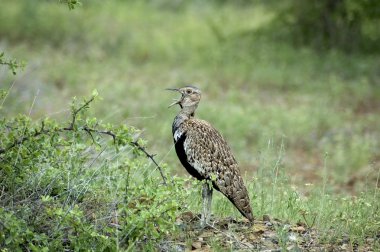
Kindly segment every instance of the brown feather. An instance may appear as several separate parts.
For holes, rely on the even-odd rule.
[[[180,113],[175,117],[172,127],[172,131],[174,139],[176,152],[182,164],[191,175],[201,180],[211,180],[214,188],[226,196],[244,216],[252,222],[253,216],[248,193],[240,173],[237,162],[230,148],[227,143],[221,135],[212,125],[205,121],[194,118],[195,111],[201,98],[201,90],[192,86],[188,86],[178,89],[171,89],[169,90],[181,92],[182,98],[174,103],[180,105],[181,109]]]
[[[227,143],[218,131],[207,122],[193,118],[191,118],[181,123],[180,130],[186,134],[186,139],[184,142],[184,149],[187,156],[187,162],[200,174],[203,179],[213,180],[213,184],[214,188],[224,194],[247,219],[253,221],[252,211],[250,205],[250,199],[239,170],[238,165]]]

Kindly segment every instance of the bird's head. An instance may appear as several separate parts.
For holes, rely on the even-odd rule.
[[[169,107],[173,106],[177,104],[183,109],[186,109],[195,110],[201,98],[201,90],[193,86],[184,86],[186,87],[178,88],[169,88],[166,90],[175,91],[181,93],[182,97],[178,100],[176,99],[173,103],[169,105]]]

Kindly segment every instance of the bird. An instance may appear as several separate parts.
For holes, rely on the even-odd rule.
[[[204,181],[202,185],[202,211],[200,223],[203,227],[209,223],[211,214],[211,206],[213,190],[214,189],[220,192],[229,199],[232,204],[238,209],[240,213],[252,223],[254,219],[250,203],[250,199],[238,167],[238,164],[231,150],[226,141],[218,131],[207,121],[195,118],[195,112],[201,99],[201,90],[194,86],[188,85],[181,88],[167,88],[167,90],[179,92],[182,97],[168,106],[179,105],[181,110],[174,119],[172,126],[172,131],[176,153],[181,163],[190,175],[199,180]]]

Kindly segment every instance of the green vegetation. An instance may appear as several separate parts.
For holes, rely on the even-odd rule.
[[[0,87],[9,92],[2,94],[0,116],[0,150],[26,135],[34,141],[24,141],[0,156],[0,247],[12,251],[16,249],[29,250],[82,248],[86,250],[153,248],[156,241],[176,238],[179,227],[175,223],[176,216],[185,211],[200,212],[200,187],[173,176],[186,177],[172,147],[171,125],[176,109],[166,109],[173,96],[163,89],[192,83],[201,88],[203,95],[197,116],[210,122],[220,130],[232,147],[249,187],[255,216],[268,215],[294,224],[300,221],[320,232],[319,243],[335,243],[341,237],[349,237],[351,245],[364,246],[367,238],[374,238],[379,248],[378,233],[380,226],[379,166],[380,134],[380,56],[366,49],[365,53],[352,47],[349,54],[337,49],[319,51],[302,43],[293,46],[278,27],[279,9],[259,1],[233,3],[221,1],[204,2],[200,1],[82,1],[82,6],[70,12],[56,1],[4,0],[0,12],[0,50],[7,54],[0,57],[1,64],[15,58],[27,61],[25,69],[14,76],[7,66],[0,68]],[[61,130],[70,125],[73,111],[65,108],[73,96],[85,96],[96,87],[104,100],[82,111],[73,130]],[[226,199],[216,193],[212,211],[216,217],[242,218]],[[159,172],[141,150],[132,144],[136,139],[153,154],[171,181],[164,187]],[[101,131],[116,132],[121,142],[113,142],[112,136],[96,133],[89,135],[84,126]],[[287,238],[279,227],[280,243],[285,246]],[[50,133],[32,137],[43,128]],[[371,34],[370,26],[366,26],[364,34]],[[82,103],[74,103],[73,108],[79,108]],[[211,243],[218,248],[218,239]]]
[[[21,63],[14,59],[6,59],[4,53],[5,52],[1,52],[0,55],[0,65],[3,65],[8,66],[8,67],[12,72],[15,76],[17,69],[22,68],[25,66],[25,63],[21,62]]]
[[[312,45],[320,50],[333,48],[347,52],[352,51],[358,51],[370,53],[379,52],[380,34],[377,27],[380,25],[380,14],[378,10],[380,6],[378,1],[370,0],[314,0],[310,1],[294,0],[279,3],[280,14],[278,18],[279,23],[286,24],[286,32],[290,32],[293,42],[303,45]]]
[[[141,139],[137,139],[137,131],[131,127],[106,125],[97,119],[86,116],[86,111],[96,97],[96,92],[91,98],[80,103],[74,101],[72,107],[72,118],[68,123],[61,125],[47,118],[38,123],[33,123],[27,116],[18,116],[10,120],[0,121],[3,148],[0,149],[2,197],[0,212],[0,245],[8,251],[88,250],[105,251],[113,251],[120,247],[132,248],[141,246],[137,242],[143,239],[149,239],[143,246],[152,246],[154,242],[173,231],[175,218],[178,214],[179,206],[184,205],[184,199],[190,193],[183,190],[183,180],[172,178],[171,183],[163,186],[161,180],[151,175],[156,169],[143,159],[144,153]]]

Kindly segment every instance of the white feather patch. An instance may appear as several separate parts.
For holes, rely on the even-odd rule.
[[[183,131],[179,129],[177,129],[174,134],[174,139],[176,143],[183,134]]]

